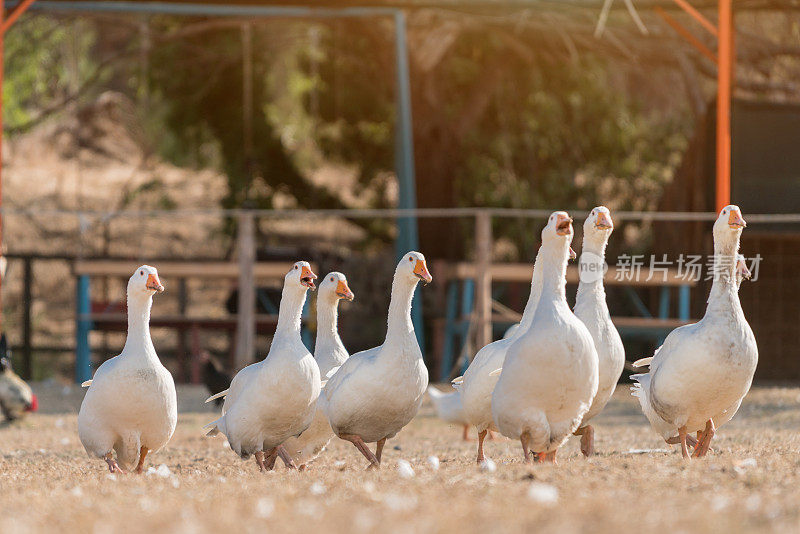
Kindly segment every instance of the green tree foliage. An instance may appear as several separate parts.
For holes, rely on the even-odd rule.
[[[3,118],[5,131],[13,133],[25,130],[34,125],[54,111],[59,111],[68,103],[72,102],[79,89],[87,83],[105,82],[107,78],[98,69],[98,65],[91,51],[97,39],[93,24],[77,19],[67,21],[47,16],[34,16],[21,18],[6,35],[4,42]]]
[[[247,154],[242,118],[243,86],[242,21],[213,18],[152,17],[149,22],[151,44],[142,63],[143,37],[135,20],[120,30],[91,19],[59,19],[37,16],[25,18],[7,37],[5,116],[11,130],[36,121],[43,111],[73,99],[83,86],[93,83],[96,91],[112,86],[140,102],[150,145],[176,165],[217,166],[227,174],[230,187],[223,206],[274,207],[277,192],[308,208],[343,207],[340,197],[308,179],[314,167],[326,160],[338,160],[358,170],[356,192],[378,207],[392,204],[395,111],[394,32],[392,21],[384,18],[325,21],[261,21],[252,24],[253,74],[252,152]],[[535,33],[519,33],[513,37],[479,24],[459,28],[450,44],[431,60],[431,42],[412,22],[410,47],[418,203],[422,207],[489,206],[586,209],[602,201],[617,209],[652,209],[664,184],[670,180],[685,147],[690,121],[682,110],[652,111],[606,59],[587,52],[570,61],[559,60],[539,45]],[[445,257],[463,257],[471,241],[472,225],[442,220],[424,220],[419,222],[423,248]],[[528,257],[538,237],[515,221],[495,221],[495,233],[512,241],[522,257]],[[390,239],[391,223],[366,220],[372,239]]]
[[[536,51],[535,37],[516,46],[528,46],[529,54],[514,53],[499,36],[483,31],[463,31],[435,68],[425,71],[412,60],[412,73],[418,202],[422,207],[484,206],[528,208],[588,208],[604,201],[619,209],[653,209],[664,184],[670,180],[686,144],[688,117],[684,112],[670,114],[648,113],[636,95],[614,82],[613,67],[599,57],[587,56],[577,61],[557,61]],[[320,127],[316,129],[318,144],[327,154],[359,166],[361,187],[380,187],[393,168],[393,119],[394,104],[391,26],[350,20],[326,32],[322,50],[328,59],[319,73]],[[421,221],[422,239],[429,249],[458,258],[466,251],[456,243],[470,243],[471,225],[444,229],[445,221]],[[539,239],[514,221],[496,221],[496,234],[509,237],[528,252]]]

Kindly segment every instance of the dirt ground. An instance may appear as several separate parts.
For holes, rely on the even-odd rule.
[[[496,472],[481,471],[474,463],[474,442],[460,441],[460,430],[436,419],[428,402],[418,417],[387,445],[382,471],[364,471],[365,461],[348,442],[334,441],[308,472],[296,472],[280,468],[268,474],[259,473],[254,462],[242,462],[224,443],[224,438],[204,438],[200,428],[213,414],[199,411],[181,413],[172,443],[150,458],[154,473],[147,475],[110,476],[101,461],[87,458],[78,439],[75,409],[80,393],[61,387],[39,388],[43,411],[16,425],[0,428],[0,532],[150,532],[307,532],[516,532],[540,530],[551,532],[800,532],[800,455],[800,388],[755,387],[732,422],[718,431],[711,456],[702,461],[685,462],[650,430],[626,388],[620,388],[605,413],[596,419],[597,456],[585,461],[580,455],[575,438],[560,452],[560,465],[522,465],[518,444],[507,440],[488,442],[487,451],[496,463]],[[200,410],[203,390],[181,389],[181,408]],[[398,460],[409,461],[414,477],[398,468]],[[439,457],[438,470],[429,464],[429,456]]]

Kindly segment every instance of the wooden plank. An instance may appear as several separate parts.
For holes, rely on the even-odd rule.
[[[687,321],[679,319],[665,319],[655,318],[633,317],[612,317],[612,321],[617,327],[628,328],[640,328],[644,329],[655,328],[673,329],[688,324],[690,324],[694,321]]]
[[[642,317],[612,317],[612,322],[618,327],[632,329],[673,329],[696,321],[689,320],[673,319],[648,318]],[[494,313],[492,317],[493,322],[500,323],[519,322],[521,318],[521,314]]]
[[[167,262],[159,262],[154,265],[162,278],[218,278],[239,279],[239,264],[235,262],[208,262],[171,261]],[[77,276],[82,275],[96,276],[129,277],[141,263],[136,261],[102,260],[76,260],[73,265],[73,274]],[[260,262],[254,264],[253,275],[255,279],[282,279],[291,268],[294,262]],[[312,264],[312,270],[316,270],[316,266]]]
[[[648,280],[650,269],[642,266],[637,280],[627,280],[626,276],[630,274],[630,269],[620,271],[621,279],[617,279],[618,267],[609,265],[609,269],[604,278],[604,284],[611,286],[634,286],[649,287],[672,286],[694,286],[698,283],[693,280],[679,277],[677,269],[666,269],[665,273],[659,270],[653,273],[652,279]],[[514,263],[495,264],[490,265],[491,280],[501,282],[525,282],[530,283],[532,275],[532,264]],[[474,264],[467,262],[449,263],[442,268],[440,275],[447,279],[469,279],[475,277],[476,269]],[[567,282],[576,285],[579,281],[578,266],[570,265],[567,269]]]
[[[254,217],[250,214],[239,215],[238,245],[239,274],[235,366],[235,371],[242,369],[251,362],[255,354],[255,303],[256,299],[255,290],[254,265],[256,260],[255,223]]]
[[[476,310],[477,314],[476,342],[479,347],[483,347],[492,341],[491,303],[492,267],[491,259],[492,251],[492,238],[491,217],[487,211],[479,211],[475,219],[475,231],[476,239],[475,248],[476,262],[473,267],[475,273],[476,295]]]
[[[214,328],[215,327],[227,327],[234,328],[237,323],[236,316],[222,317],[199,317],[176,315],[162,315],[150,317],[150,327],[185,327],[194,326]],[[127,315],[123,313],[90,313],[79,317],[82,319],[88,319],[94,323],[112,325],[127,326]],[[254,319],[259,326],[274,325],[277,321],[277,315],[269,314],[257,314]]]

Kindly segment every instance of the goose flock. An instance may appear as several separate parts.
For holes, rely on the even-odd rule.
[[[313,355],[301,340],[301,314],[309,289],[315,290],[317,277],[307,262],[297,261],[285,276],[276,330],[267,357],[238,371],[227,389],[208,398],[223,402],[220,416],[205,427],[209,436],[223,434],[232,450],[243,459],[253,456],[260,470],[272,470],[278,457],[289,468],[304,469],[320,455],[334,436],[352,443],[374,469],[380,467],[385,444],[416,416],[427,390],[442,419],[463,426],[466,440],[470,424],[477,430],[477,463],[485,462],[484,439],[493,430],[520,443],[525,461],[555,462],[558,449],[573,435],[579,436],[581,452],[588,457],[594,452],[593,418],[605,408],[622,373],[625,357],[622,341],[611,320],[603,285],[605,251],[614,226],[610,211],[601,205],[590,212],[583,227],[582,274],[573,311],[566,301],[566,267],[572,256],[573,219],[564,211],[553,212],[541,234],[541,246],[534,263],[530,295],[521,320],[503,338],[480,349],[463,375],[452,382],[456,391],[447,394],[428,386],[428,374],[410,317],[413,296],[418,283],[433,281],[422,253],[407,252],[395,268],[384,343],[374,348],[350,355],[339,337],[337,324],[339,300],[355,298],[343,273],[331,272],[320,281],[317,302],[318,329]],[[739,207],[725,206],[714,224],[715,275],[705,315],[699,322],[673,330],[653,356],[633,364],[649,371],[635,375],[632,391],[653,428],[667,443],[680,445],[683,457],[707,455],[716,429],[733,417],[750,387],[757,362],[757,346],[738,299],[739,284],[750,275],[738,251],[744,220]],[[148,330],[153,295],[164,290],[155,268],[143,264],[131,277],[127,285],[128,335],[122,354],[103,363],[90,381],[78,418],[79,437],[89,455],[105,460],[111,472],[142,471],[147,453],[158,451],[170,440],[177,422],[176,389],[171,375],[158,359]]]

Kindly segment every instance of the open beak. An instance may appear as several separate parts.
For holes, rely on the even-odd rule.
[[[740,210],[731,210],[728,223],[730,228],[733,229],[743,228],[746,227],[746,223],[741,214]]]
[[[302,285],[315,291],[316,287],[313,281],[318,278],[307,266],[303,266],[301,272],[300,281]]]
[[[157,274],[149,274],[147,279],[146,288],[160,293],[164,291],[164,287],[161,283],[159,279]]]
[[[562,236],[569,235],[572,231],[572,223],[573,219],[570,217],[565,215],[559,214],[558,219],[556,225],[556,234]]]
[[[417,260],[416,265],[414,269],[414,273],[419,279],[423,281],[425,285],[426,285],[432,281],[432,277],[428,271],[426,264],[424,260]]]
[[[345,299],[351,302],[354,298],[354,295],[348,286],[346,282],[340,280],[337,285],[336,294],[339,298]]]
[[[737,273],[744,279],[750,279],[752,275],[751,271],[747,267],[745,261],[741,260],[737,260]]]
[[[613,223],[609,215],[602,211],[597,213],[595,224],[595,228],[605,230],[613,230]]]
[[[569,258],[570,260],[574,260],[577,258],[577,254],[571,246],[569,248]]]

